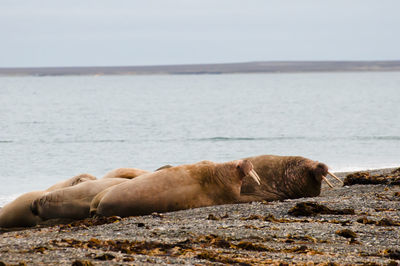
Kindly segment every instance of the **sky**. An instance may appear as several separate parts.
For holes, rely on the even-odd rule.
[[[350,60],[400,60],[400,0],[338,0],[332,1],[310,0],[176,0],[112,0],[39,0],[35,1],[17,0],[0,0],[0,67],[100,66],[162,65],[175,64],[219,63],[259,61]]]

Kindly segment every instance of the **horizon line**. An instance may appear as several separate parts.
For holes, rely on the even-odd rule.
[[[243,61],[221,62],[199,63],[185,63],[159,64],[155,64],[121,65],[69,65],[61,66],[63,65],[41,66],[0,66],[0,69],[33,69],[56,68],[114,68],[137,67],[164,67],[187,66],[194,66],[217,65],[247,64],[270,63],[369,63],[400,62],[400,59],[380,60],[379,59],[375,60],[369,59],[364,60],[257,60]]]
[[[400,71],[400,60],[382,61],[374,61],[369,61],[259,61],[235,63],[194,64],[166,65],[130,66],[86,66],[64,67],[30,67],[8,68],[0,68],[0,76],[40,76],[85,75],[153,75],[157,74],[166,75],[185,75],[218,74],[263,73],[292,73],[315,72],[377,72]]]

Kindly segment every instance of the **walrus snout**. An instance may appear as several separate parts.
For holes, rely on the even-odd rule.
[[[97,209],[90,209],[89,213],[89,217],[92,218],[100,217],[102,215],[100,215],[96,213],[97,211]]]
[[[260,184],[260,180],[261,180],[257,173],[253,168],[253,164],[248,160],[240,160],[238,163],[237,168],[240,169],[240,170],[243,175],[243,177],[248,176],[250,176],[259,186]]]
[[[330,175],[343,184],[343,181],[335,175],[328,171],[328,166],[322,163],[318,162],[317,166],[316,167],[313,171],[316,178],[321,177],[332,189],[334,186],[332,184],[326,177],[328,174]]]
[[[327,165],[323,164],[325,163],[318,162],[318,163],[315,169],[314,170],[314,174],[317,176],[326,176],[328,173],[328,169]]]

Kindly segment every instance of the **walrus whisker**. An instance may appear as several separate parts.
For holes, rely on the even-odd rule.
[[[342,180],[332,173],[328,171],[329,176],[330,175],[343,184],[344,184]]]
[[[328,180],[325,176],[322,176],[322,178],[332,189],[333,187],[333,186]]]
[[[254,169],[253,169],[249,172],[249,176],[252,177],[257,184],[260,185],[261,178],[260,180],[260,178]]]

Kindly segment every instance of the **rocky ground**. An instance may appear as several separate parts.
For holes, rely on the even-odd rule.
[[[279,202],[224,205],[148,216],[125,218],[90,219],[70,224],[8,232],[0,231],[0,265],[25,264],[29,265],[48,264],[82,265],[137,264],[237,264],[245,265],[262,264],[315,264],[330,265],[337,264],[400,265],[400,185],[395,182],[387,182],[379,176],[373,185],[351,185],[330,189],[324,185],[320,196]],[[390,173],[393,169],[370,172],[372,174]],[[358,176],[368,180],[368,173]],[[339,177],[344,178],[347,173],[340,173]]]

